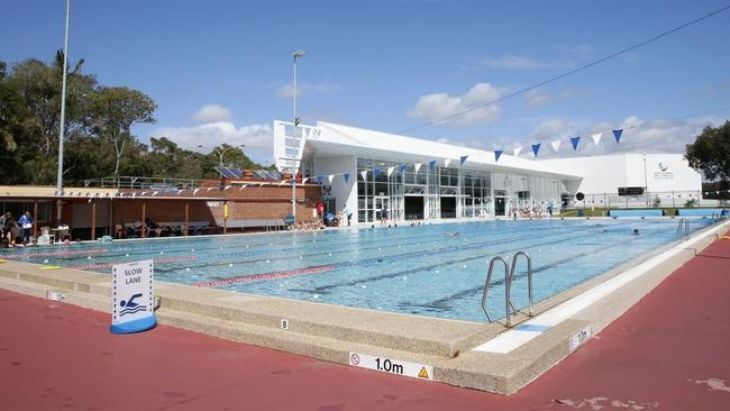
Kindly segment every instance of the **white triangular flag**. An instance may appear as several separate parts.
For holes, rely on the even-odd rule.
[[[513,156],[518,157],[523,147],[520,146],[513,149]]]
[[[282,180],[279,184],[279,186],[281,186],[287,183],[287,180]]]
[[[233,185],[228,185],[224,187],[224,191],[225,191],[229,190],[232,186]]]
[[[387,176],[390,177],[393,172],[395,168],[395,166],[390,166],[392,167],[388,167],[387,172]]]
[[[367,181],[367,170],[365,170],[360,173],[364,181]]]
[[[160,193],[158,192],[160,191],[154,191],[152,194],[152,196],[154,196]]]
[[[247,184],[242,185],[239,189],[239,191],[241,191],[247,187]]]
[[[193,196],[194,196],[201,190],[198,188],[196,189],[194,189],[193,192]]]
[[[415,165],[414,163],[414,168],[416,173],[418,173],[422,165],[422,163],[416,163]]]
[[[598,134],[593,134],[592,136],[593,142],[594,140],[595,145],[598,145],[602,137],[602,133],[596,133]]]
[[[309,182],[309,177],[306,177],[302,179],[302,184],[305,184],[308,180]]]
[[[334,178],[334,174],[330,174],[329,176],[328,174],[328,181],[331,186],[332,183]]]
[[[561,140],[555,140],[550,143],[553,150],[557,153],[559,150],[561,144]]]
[[[447,168],[448,168],[448,167],[452,160],[450,159],[445,159],[444,162],[444,167]]]

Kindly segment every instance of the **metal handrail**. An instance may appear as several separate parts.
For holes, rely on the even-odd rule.
[[[677,236],[681,234],[683,228],[686,235],[688,233],[690,229],[689,224],[689,219],[685,217],[679,219],[677,228],[676,232]]]
[[[517,251],[512,258],[512,262],[510,272],[510,282],[511,284],[516,269],[519,256],[524,256],[527,262],[528,291],[528,314],[531,318],[533,315],[533,291],[532,270],[531,257],[524,251]]]
[[[510,307],[511,303],[510,298],[510,290],[511,284],[509,270],[509,265],[505,259],[498,255],[490,260],[488,272],[481,303],[481,307],[490,323],[493,321],[487,310],[486,305],[488,297],[489,286],[491,282],[492,275],[496,262],[501,262],[504,266],[505,301],[506,317],[506,323],[507,327],[511,327]]]

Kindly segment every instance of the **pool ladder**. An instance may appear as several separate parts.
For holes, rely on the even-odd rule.
[[[517,313],[511,298],[511,289],[513,277],[516,271],[517,265],[520,256],[524,257],[527,263],[528,291],[528,314],[531,318],[534,315],[533,310],[533,296],[532,267],[531,258],[525,251],[518,251],[512,256],[510,265],[502,256],[493,257],[490,261],[482,298],[481,306],[489,322],[494,322],[487,309],[487,303],[489,290],[494,269],[497,263],[501,263],[504,267],[504,271],[506,327],[510,328],[512,325],[511,320],[511,316]]]
[[[682,235],[682,234],[686,235],[688,234],[690,229],[689,226],[689,220],[685,217],[679,219],[676,231],[677,236],[678,235]],[[684,231],[684,233],[681,232]]]

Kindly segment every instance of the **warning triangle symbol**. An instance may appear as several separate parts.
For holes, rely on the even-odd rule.
[[[427,367],[422,367],[418,375],[418,377],[423,378],[429,378],[428,372],[426,368]]]

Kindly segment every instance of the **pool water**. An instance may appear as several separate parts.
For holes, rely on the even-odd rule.
[[[355,307],[470,321],[485,321],[480,304],[489,259],[494,256],[511,257],[516,251],[525,250],[532,258],[535,302],[543,300],[592,278],[634,258],[680,239],[675,219],[498,221],[485,221],[353,230],[329,230],[314,232],[289,232],[270,234],[157,239],[2,250],[0,258],[43,264],[58,265],[109,274],[113,264],[154,258],[156,280],[217,288],[234,291]],[[503,271],[501,267],[495,271],[489,304],[490,313],[496,319],[504,316]],[[527,284],[525,263],[520,263],[512,288],[512,299],[518,308],[527,307]],[[691,231],[701,229],[711,224],[711,219],[697,219],[690,222]]]

